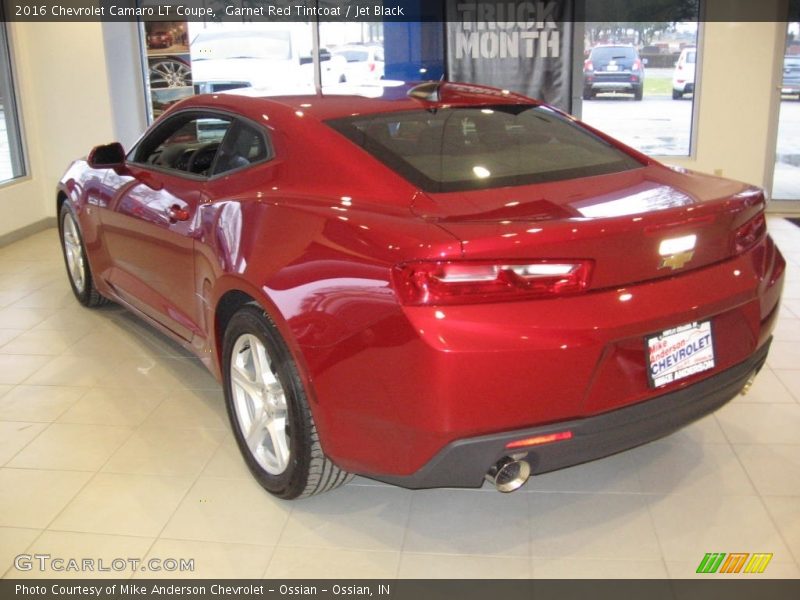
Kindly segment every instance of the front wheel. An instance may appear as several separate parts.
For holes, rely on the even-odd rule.
[[[223,347],[223,375],[227,410],[238,446],[252,474],[265,489],[277,497],[288,499],[309,496],[333,489],[349,481],[353,476],[338,468],[323,452],[296,365],[273,323],[260,307],[251,303],[238,311],[232,318],[225,332]]]
[[[59,232],[61,244],[68,276],[75,297],[82,305],[90,308],[105,305],[109,301],[98,292],[95,286],[80,230],[73,208],[68,201],[64,201],[61,207],[59,217]]]

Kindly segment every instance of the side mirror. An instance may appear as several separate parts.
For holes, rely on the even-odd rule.
[[[125,152],[123,147],[118,141],[110,144],[97,146],[92,149],[88,156],[87,162],[91,168],[114,168],[124,166],[126,158]]]

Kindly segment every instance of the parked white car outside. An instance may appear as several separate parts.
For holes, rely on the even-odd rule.
[[[681,99],[684,94],[694,93],[695,83],[696,48],[692,47],[683,49],[675,66],[675,70],[673,76],[673,99]]]

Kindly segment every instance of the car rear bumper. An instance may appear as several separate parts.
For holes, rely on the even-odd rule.
[[[314,414],[324,451],[344,470],[388,481],[412,480],[446,448],[461,441],[531,430],[550,424],[586,419],[646,404],[669,393],[693,387],[752,359],[767,344],[776,321],[786,262],[768,237],[750,251],[720,263],[651,281],[564,298],[496,304],[385,308],[388,312],[372,319],[364,332],[351,335],[344,343],[305,349],[304,353],[314,376]],[[648,380],[647,337],[678,326],[701,321],[711,322],[716,368],[654,390]],[[494,451],[487,453],[476,472],[498,459]]]
[[[614,454],[666,436],[720,408],[738,394],[749,380],[765,364],[771,338],[753,355],[745,361],[714,376],[684,388],[629,407],[590,417],[519,430],[458,440],[449,444],[418,471],[408,476],[379,476],[374,479],[411,489],[440,487],[480,487],[488,470],[502,457],[516,453],[525,454],[534,475],[582,463]],[[531,450],[507,450],[506,445],[512,441],[568,431],[573,436],[569,439],[539,446]]]
[[[595,81],[585,86],[593,91],[603,92],[622,91],[632,91],[641,87],[643,83],[639,82],[625,81],[621,82],[607,81]]]

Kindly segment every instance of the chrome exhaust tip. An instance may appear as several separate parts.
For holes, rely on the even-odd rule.
[[[747,395],[751,388],[758,373],[757,371],[753,371],[749,376],[746,382],[743,387],[740,391],[740,395],[744,396]]]
[[[531,474],[531,469],[530,465],[527,461],[514,458],[510,456],[506,456],[499,461],[489,470],[485,476],[486,480],[493,484],[497,491],[504,493],[510,493],[520,488],[527,481]]]

